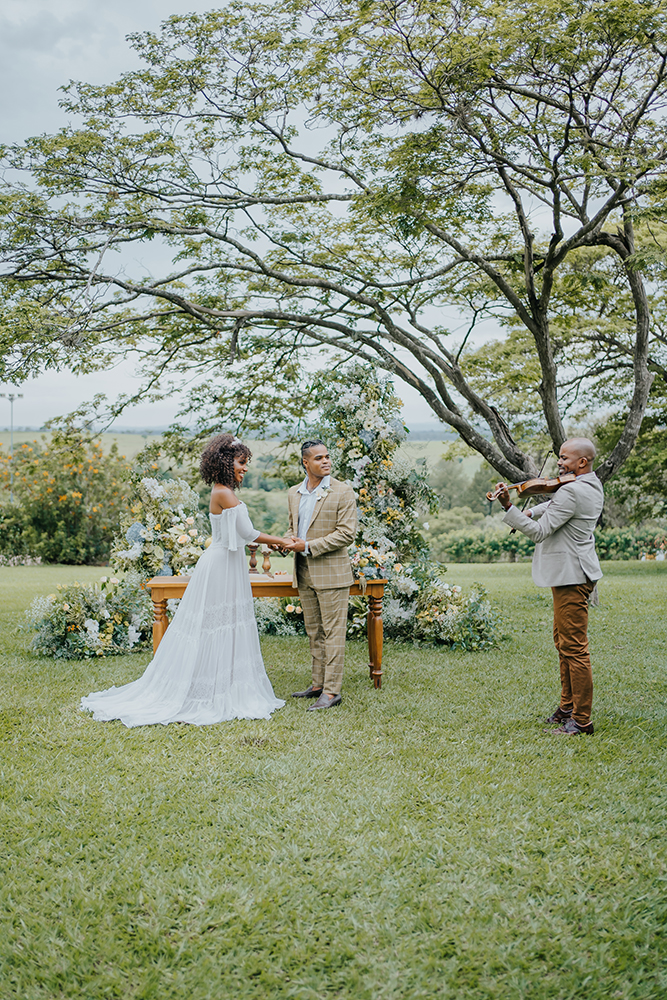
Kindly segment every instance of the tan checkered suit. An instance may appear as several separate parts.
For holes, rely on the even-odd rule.
[[[314,689],[324,688],[328,693],[339,695],[342,683],[349,588],[354,581],[347,549],[356,536],[357,528],[356,501],[352,487],[331,477],[329,491],[317,501],[307,533],[309,555],[295,555],[294,578],[298,587],[304,614],[304,622],[310,642],[312,661],[312,684]],[[297,485],[290,489],[288,497],[290,534],[297,535],[300,496]]]

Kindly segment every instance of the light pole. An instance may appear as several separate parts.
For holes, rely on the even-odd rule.
[[[17,399],[23,398],[23,394],[5,393],[0,393],[0,398],[7,398],[10,403],[10,489],[10,502],[13,502],[13,480],[14,476],[13,465],[13,453],[14,449],[13,442],[13,409],[14,401]]]

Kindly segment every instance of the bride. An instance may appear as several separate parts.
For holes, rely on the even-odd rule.
[[[252,542],[283,546],[286,540],[256,531],[252,524],[245,505],[234,494],[243,481],[251,454],[247,446],[229,434],[221,434],[212,439],[201,457],[200,470],[203,481],[212,486],[210,509],[213,542],[200,558],[173,619],[144,675],[132,683],[88,695],[81,700],[81,708],[92,710],[94,719],[101,721],[120,719],[126,727],[181,721],[201,726],[238,718],[267,718],[286,702],[276,698],[264,668],[254,614],[250,582],[245,556],[245,545]]]

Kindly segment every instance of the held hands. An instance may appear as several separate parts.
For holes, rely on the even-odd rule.
[[[285,539],[284,547],[283,551],[288,552],[305,552],[305,541],[292,535],[291,539]]]
[[[294,535],[281,539],[280,543],[275,543],[268,546],[275,551],[279,551],[283,554],[286,554],[290,552],[303,552],[305,549],[305,543],[302,539],[296,538]]]

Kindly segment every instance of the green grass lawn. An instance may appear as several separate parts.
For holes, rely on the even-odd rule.
[[[667,706],[667,564],[607,563],[599,609],[592,614],[591,635],[595,674],[594,737],[559,738],[544,732],[541,720],[557,702],[557,665],[551,639],[551,595],[532,586],[529,565],[453,565],[449,582],[482,581],[503,608],[511,637],[496,651],[475,655],[386,644],[384,686],[379,693],[369,686],[364,643],[350,643],[343,706],[328,713],[309,713],[294,699],[270,721],[239,721],[201,729],[180,725],[127,730],[119,723],[96,724],[76,707],[81,695],[140,675],[148,655],[77,662],[42,661],[25,653],[12,625],[33,594],[53,591],[56,582],[97,579],[104,570],[63,567],[0,569],[3,622],[0,690],[2,846],[0,999],[237,1000],[270,998],[388,1000],[396,998],[662,1000],[667,996]],[[284,696],[308,683],[306,642],[301,639],[264,639],[265,663],[277,693]]]

